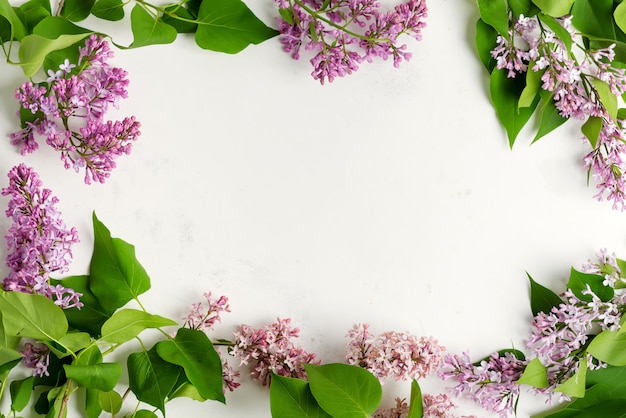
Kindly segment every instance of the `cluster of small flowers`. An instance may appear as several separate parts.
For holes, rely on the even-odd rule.
[[[5,237],[8,249],[6,264],[10,269],[9,275],[3,280],[4,290],[40,294],[49,298],[62,308],[81,307],[80,294],[60,285],[50,285],[50,275],[66,272],[72,256],[71,245],[78,242],[77,232],[75,228],[67,229],[61,218],[61,213],[54,207],[58,200],[49,189],[41,189],[42,183],[37,173],[26,165],[21,164],[8,171],[9,186],[2,189],[2,195],[11,196],[6,213],[7,217],[12,218],[13,223]]]
[[[537,18],[521,16],[513,21],[507,37],[498,36],[497,45],[491,54],[496,61],[496,68],[508,70],[508,77],[514,77],[527,71],[529,67],[536,72],[542,72],[542,89],[553,93],[554,104],[564,118],[574,117],[580,119],[596,116],[601,122],[601,130],[593,150],[584,158],[585,168],[593,173],[599,192],[594,196],[599,200],[606,199],[613,202],[613,209],[626,210],[626,164],[624,156],[626,152],[626,134],[619,119],[614,121],[600,100],[600,96],[592,80],[598,80],[606,84],[612,93],[618,96],[626,91],[626,70],[612,65],[615,56],[614,45],[598,50],[583,50],[584,55],[580,62],[576,61],[563,40],[552,31],[541,24]],[[569,32],[570,36],[575,36],[575,30],[571,24],[571,18],[564,18],[557,21]]]
[[[387,378],[397,380],[420,379],[435,371],[441,364],[444,347],[431,337],[417,337],[409,334],[397,332],[386,332],[375,337],[370,333],[368,324],[357,324],[346,334],[350,339],[346,351],[346,359],[349,364],[359,366],[368,370],[382,382]]]
[[[457,418],[451,411],[456,407],[447,394],[443,394],[436,395],[425,394],[422,400],[422,404],[423,410],[421,415],[425,418]],[[409,415],[410,407],[405,399],[396,398],[396,406],[391,408],[379,409],[372,416],[372,418],[407,418]],[[477,418],[473,416],[463,416],[460,418]]]
[[[50,70],[47,83],[37,84],[26,82],[16,92],[15,96],[22,108],[32,113],[34,119],[25,121],[23,129],[10,135],[12,144],[20,147],[21,154],[30,153],[39,148],[34,134],[45,136],[47,144],[61,153],[61,158],[66,169],[73,168],[78,172],[82,167],[86,170],[84,180],[88,185],[93,181],[104,183],[116,165],[115,159],[121,155],[130,153],[132,144],[140,134],[139,129],[140,125],[133,116],[125,118],[121,121],[104,121],[104,115],[110,105],[117,107],[119,99],[127,97],[128,74],[120,68],[110,67],[106,62],[113,54],[105,40],[101,36],[92,35],[79,50],[79,60],[77,65],[66,60],[56,72]],[[83,121],[82,127],[76,131],[69,126],[76,126],[78,119]]]
[[[28,367],[33,369],[33,376],[42,377],[49,376],[48,365],[49,367],[49,354],[50,352],[47,346],[40,344],[35,345],[30,343],[25,343],[23,350],[20,352],[23,358],[21,362]]]
[[[272,373],[282,376],[301,378],[306,378],[304,364],[310,363],[317,364],[316,355],[308,352],[301,347],[294,345],[292,338],[299,337],[299,329],[291,327],[289,318],[285,319],[278,318],[276,322],[258,329],[253,328],[247,325],[241,325],[240,330],[234,333],[235,341],[230,353],[240,359],[240,365],[252,365],[251,377],[259,381],[265,386],[270,384]]]
[[[426,26],[427,8],[424,0],[410,0],[395,7],[393,11],[382,12],[380,3],[375,0],[276,0],[282,16],[276,19],[281,36],[281,42],[285,51],[290,53],[294,59],[299,59],[301,46],[316,53],[310,61],[314,68],[311,76],[323,84],[327,79],[330,83],[337,77],[342,77],[357,70],[362,61],[371,62],[376,56],[386,60],[392,56],[395,68],[404,60],[409,60],[411,56],[405,44],[398,46],[397,41],[399,36],[407,34],[420,41],[422,29]]]
[[[439,374],[442,379],[456,379],[459,383],[451,389],[455,396],[463,395],[479,404],[486,409],[498,413],[500,417],[508,417],[513,411],[520,392],[520,387],[517,383],[527,365],[526,361],[518,359],[512,352],[494,353],[486,359],[482,360],[477,366],[472,363],[467,352],[464,352],[462,356],[448,354],[444,357],[443,364]]]

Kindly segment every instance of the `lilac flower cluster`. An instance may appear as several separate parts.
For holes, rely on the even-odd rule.
[[[91,35],[80,50],[78,64],[72,64],[67,60],[59,66],[59,71],[49,70],[49,77],[46,83],[36,84],[27,81],[17,90],[15,96],[21,106],[34,116],[25,122],[23,129],[10,135],[12,144],[20,147],[21,154],[33,152],[39,148],[34,134],[45,136],[47,144],[61,153],[61,158],[66,169],[73,168],[78,172],[83,167],[85,171],[84,182],[89,184],[93,181],[104,183],[116,165],[115,160],[121,155],[130,153],[132,144],[140,134],[139,129],[140,125],[133,116],[125,118],[121,121],[104,121],[104,115],[110,106],[117,107],[119,99],[127,97],[128,74],[122,69],[109,66],[106,61],[114,55],[107,43],[101,36]],[[78,129],[72,127],[81,125]]]
[[[235,341],[230,353],[240,359],[240,365],[252,365],[251,377],[265,385],[269,385],[272,373],[282,376],[301,378],[306,378],[304,364],[309,363],[317,364],[316,355],[308,352],[293,343],[292,339],[299,337],[299,329],[291,327],[289,318],[285,319],[278,318],[276,322],[258,329],[253,328],[247,325],[241,325],[239,331],[234,333]]]
[[[486,359],[481,361],[478,366],[472,363],[467,351],[461,356],[448,354],[444,357],[443,364],[439,374],[442,379],[456,379],[459,383],[451,389],[455,396],[463,395],[479,404],[486,409],[498,413],[500,417],[506,417],[513,412],[516,401],[519,397],[520,387],[517,383],[527,365],[526,361],[518,359],[513,353],[507,352],[502,354],[494,353]]]
[[[369,371],[382,382],[388,378],[399,380],[417,379],[422,378],[433,372],[440,366],[445,348],[432,338],[420,337],[405,333],[395,332],[385,332],[376,337],[370,333],[368,324],[354,326],[347,335],[350,339],[346,352],[346,359],[349,364],[362,367]]]
[[[595,50],[582,50],[582,57],[579,61],[568,48],[565,42],[536,18],[521,16],[513,21],[507,37],[498,36],[497,45],[492,52],[497,68],[508,70],[508,77],[515,77],[529,70],[541,73],[542,89],[551,92],[554,103],[561,116],[569,118],[585,119],[589,117],[598,118],[601,124],[601,130],[592,150],[584,159],[585,168],[593,173],[599,192],[594,196],[599,200],[606,199],[613,202],[613,209],[626,210],[626,185],[624,175],[626,171],[626,133],[623,128],[623,121],[613,119],[602,102],[595,83],[605,83],[613,94],[619,96],[626,91],[626,69],[611,65],[615,57],[614,44],[607,48]],[[575,36],[575,31],[571,24],[571,18],[564,18],[557,21],[569,32],[570,36]]]
[[[61,218],[61,214],[55,207],[58,200],[49,189],[41,189],[42,183],[37,173],[26,165],[21,164],[12,168],[8,174],[9,186],[2,189],[2,195],[11,197],[5,214],[12,219],[13,223],[5,237],[8,250],[6,264],[10,269],[9,275],[3,280],[3,286],[6,291],[15,291],[40,294],[49,298],[62,308],[81,307],[80,294],[62,286],[50,284],[50,275],[66,272],[72,256],[71,245],[78,242],[77,230],[73,228],[68,230]]]
[[[294,59],[299,59],[302,46],[316,54],[310,61],[314,68],[312,76],[322,84],[327,80],[331,82],[337,77],[342,77],[357,70],[363,61],[371,62],[376,56],[384,59],[393,58],[394,66],[398,67],[401,61],[411,59],[411,53],[406,51],[406,44],[398,45],[398,37],[404,34],[410,35],[417,40],[421,40],[421,31],[426,25],[424,20],[427,16],[427,8],[424,0],[410,0],[397,6],[392,11],[382,12],[380,3],[375,0],[276,0],[282,16],[276,19],[281,36],[281,42],[285,51],[290,53]]]
[[[42,344],[35,345],[30,343],[25,343],[23,350],[21,352],[22,358],[22,363],[28,367],[33,369],[32,376],[42,377],[49,376],[48,365],[49,367],[49,355],[50,351],[48,347]]]
[[[435,395],[425,394],[422,399],[423,413],[423,418],[457,418],[451,411],[456,407],[447,394],[443,394]],[[405,399],[396,398],[396,406],[391,408],[378,409],[372,416],[372,418],[407,418],[410,410],[410,406]],[[460,418],[477,418],[472,415],[470,416],[463,416]]]

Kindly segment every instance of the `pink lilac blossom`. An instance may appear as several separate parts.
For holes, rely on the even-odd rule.
[[[221,321],[220,314],[223,312],[230,312],[230,308],[227,297],[223,295],[216,299],[212,297],[212,292],[203,293],[206,302],[206,306],[201,301],[192,305],[192,308],[183,320],[185,321],[184,326],[188,328],[204,331],[212,330],[215,324]]]
[[[289,52],[294,59],[299,59],[301,48],[311,51],[315,54],[310,61],[314,69],[311,75],[322,84],[327,80],[331,82],[337,77],[342,77],[356,71],[363,61],[371,62],[377,57],[384,59],[393,58],[394,66],[398,67],[403,60],[409,60],[411,55],[407,50],[406,44],[398,45],[398,38],[405,33],[417,40],[421,40],[421,30],[426,26],[427,8],[424,0],[410,0],[395,7],[392,11],[382,12],[380,3],[375,0],[333,0],[326,2],[315,0],[275,0],[281,12],[281,17],[276,19],[284,51]]]
[[[285,319],[278,318],[275,322],[257,329],[247,325],[241,325],[240,330],[234,333],[235,340],[230,353],[240,359],[240,365],[250,365],[252,369],[251,375],[253,379],[260,381],[264,386],[269,385],[272,373],[282,376],[301,378],[306,378],[304,364],[310,363],[317,364],[316,355],[308,352],[301,347],[295,345],[292,339],[299,337],[299,329],[291,327],[289,318]]]
[[[527,365],[526,361],[518,359],[512,352],[501,353],[494,353],[486,359],[481,361],[477,366],[471,362],[468,352],[464,352],[461,356],[448,354],[444,357],[443,365],[438,373],[443,380],[454,379],[459,383],[450,389],[455,396],[464,396],[480,404],[483,408],[497,413],[500,417],[504,418],[512,414],[520,392],[520,387],[517,383]]]
[[[445,348],[432,338],[418,337],[407,333],[393,332],[385,332],[376,337],[370,333],[368,324],[354,326],[347,335],[350,339],[346,352],[347,362],[352,365],[357,365],[368,370],[382,382],[388,378],[399,380],[417,379],[422,378],[432,373],[440,366]]]
[[[15,96],[22,108],[30,111],[33,117],[23,121],[23,130],[10,134],[11,144],[19,146],[21,155],[38,150],[35,134],[45,137],[48,145],[61,153],[61,158],[66,169],[72,168],[77,172],[84,167],[85,173],[84,180],[87,185],[94,181],[104,183],[116,165],[115,160],[122,155],[129,154],[133,143],[140,134],[139,130],[140,124],[134,117],[127,117],[120,121],[104,121],[104,115],[110,106],[118,107],[119,98],[127,98],[128,74],[122,69],[109,66],[106,61],[114,55],[107,43],[101,36],[93,35],[87,39],[84,47],[80,48],[78,64],[72,64],[66,59],[56,72],[52,71],[48,80],[49,86],[26,82],[16,91]],[[77,129],[69,128],[79,124],[83,126]]]
[[[536,17],[521,17],[513,20],[507,36],[498,35],[496,47],[490,53],[496,61],[496,68],[506,70],[508,77],[515,77],[530,70],[541,73],[542,89],[551,92],[554,104],[562,117],[567,118],[573,117],[582,120],[592,117],[599,118],[601,125],[599,137],[591,141],[593,149],[584,159],[585,167],[597,182],[598,193],[594,196],[600,201],[605,198],[613,203],[613,209],[626,210],[626,182],[624,176],[626,165],[624,157],[626,150],[626,134],[622,128],[622,121],[612,118],[600,99],[597,83],[604,83],[614,95],[619,96],[626,92],[626,69],[611,65],[615,57],[614,45],[599,50],[582,50],[582,58],[577,60],[566,44],[551,30],[540,23]],[[575,36],[575,30],[571,24],[571,18],[563,18],[557,20],[571,35]]]
[[[37,377],[49,376],[48,368],[49,364],[49,350],[47,346],[40,344],[35,345],[30,343],[25,343],[23,350],[20,352],[23,358],[22,363],[28,367],[33,369],[32,374]]]
[[[68,229],[61,218],[61,214],[54,206],[59,202],[49,189],[41,189],[42,183],[36,171],[21,163],[8,171],[9,186],[2,189],[2,195],[11,197],[5,214],[14,221],[6,236],[7,250],[6,264],[10,269],[9,275],[3,280],[4,290],[40,294],[49,298],[62,308],[81,307],[80,294],[62,286],[50,284],[50,275],[67,272],[69,263],[72,257],[71,246],[79,241],[76,228]]]

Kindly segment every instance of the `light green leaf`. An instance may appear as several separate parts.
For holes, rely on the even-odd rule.
[[[207,398],[202,397],[198,391],[197,388],[187,381],[181,384],[172,391],[168,396],[169,399],[179,398],[180,397],[184,397],[192,399],[200,402],[204,402]]]
[[[318,404],[310,390],[308,382],[299,379],[281,376],[273,374],[271,379],[270,392],[270,404],[271,414],[273,418],[332,418],[332,416],[326,413]]]
[[[617,331],[613,331],[605,330],[600,333],[592,340],[587,349],[587,352],[597,359],[613,366],[626,366],[626,338],[624,338],[625,334]]]
[[[33,388],[34,378],[35,377],[31,376],[21,380],[16,380],[12,381],[10,385],[11,405],[11,409],[18,412],[23,410],[28,404],[33,392]]]
[[[98,389],[106,392],[112,390],[118,382],[120,378],[122,370],[119,363],[99,363],[85,366],[79,365],[63,365],[67,377],[77,382],[80,386],[91,389]]]
[[[498,31],[501,35],[508,36],[509,22],[507,4],[505,0],[478,0],[478,3],[481,19]]]
[[[616,121],[618,109],[617,96],[611,92],[609,85],[605,82],[596,78],[592,78],[591,81],[595,88],[599,96],[601,102],[613,120]]]
[[[87,333],[75,331],[71,331],[66,334],[60,339],[57,341],[50,341],[42,340],[58,358],[63,358],[77,352],[86,347],[91,343],[91,336]]]
[[[565,44],[567,51],[571,51],[572,42],[572,38],[570,32],[566,29],[553,17],[542,14],[537,14],[538,17],[542,24],[546,25],[550,29],[554,32],[557,38],[561,40]]]
[[[616,25],[624,32],[626,32],[626,3],[622,2],[620,3],[619,3],[615,9],[613,14]]]
[[[211,399],[225,402],[222,386],[222,367],[221,360],[210,341],[204,332],[180,327],[175,338],[159,342],[156,346],[157,353],[165,361],[182,366],[189,381],[197,388],[200,395],[206,399]]]
[[[586,122],[582,125],[581,130],[582,132],[589,141],[592,148],[596,148],[598,138],[602,128],[603,124],[602,118],[594,116],[590,116]]]
[[[196,42],[200,48],[233,54],[241,51],[251,44],[258,44],[277,35],[277,31],[268,27],[252,13],[245,3],[240,0],[213,0],[201,2],[198,14],[198,26],[195,37]]]
[[[137,398],[139,400],[157,408],[165,415],[165,401],[168,395],[176,383],[179,376],[182,371],[180,367],[163,360],[157,353],[154,347],[148,351],[142,351],[128,355],[127,364],[129,379],[129,386]]]
[[[522,376],[518,379],[517,384],[526,384],[536,388],[546,388],[549,384],[547,376],[547,369],[541,362],[538,358],[534,358],[527,364]]]
[[[158,418],[156,414],[155,414],[151,411],[143,409],[144,410],[139,410],[134,413],[131,418]]]
[[[2,291],[0,294],[0,310],[5,331],[9,335],[54,341],[58,341],[67,333],[68,327],[67,321],[61,308],[53,303],[51,300],[39,295],[16,292],[6,292]]]
[[[98,0],[91,9],[91,13],[95,16],[105,20],[114,21],[118,21],[124,18],[124,2],[121,0]]]
[[[41,67],[47,55],[53,51],[59,50],[65,48],[74,44],[85,38],[88,34],[61,35],[55,39],[51,39],[35,34],[31,34],[24,37],[21,42],[18,55],[20,60],[19,64],[22,68],[24,73],[27,77],[32,77]]]
[[[0,375],[9,371],[14,368],[18,364],[19,364],[23,357],[19,352],[7,347],[0,347]]]
[[[575,0],[532,0],[534,4],[540,8],[542,12],[550,16],[557,17],[561,17],[569,13]]]
[[[129,301],[136,298],[150,288],[150,280],[145,270],[136,258],[134,246],[118,238],[112,238],[109,230],[103,223],[99,221],[94,212],[93,217],[94,239],[94,249],[90,266],[90,288],[102,308],[109,312],[113,312],[118,308],[123,306]]]
[[[518,107],[522,108],[525,107],[530,107],[534,103],[539,92],[542,84],[541,78],[544,72],[542,71],[537,72],[532,70],[531,67],[534,66],[534,62],[531,62],[528,66],[529,68],[526,74],[526,84],[519,98]]]
[[[113,391],[106,392],[100,391],[99,394],[99,400],[100,406],[104,411],[109,412],[113,415],[117,414],[120,410],[123,402],[121,396],[117,392]]]
[[[305,368],[309,381],[311,391],[321,407],[332,416],[346,418],[366,418],[371,416],[379,405],[382,395],[382,389],[378,379],[369,372],[361,367],[337,363],[333,364],[318,365],[306,364]]]
[[[580,398],[585,395],[585,381],[587,370],[587,360],[584,356],[580,361],[578,371],[572,376],[563,383],[555,388],[553,392],[558,392],[563,393],[572,397]]]
[[[173,325],[177,325],[177,322],[170,319],[148,313],[143,311],[131,309],[124,309],[118,311],[109,318],[102,326],[102,340],[114,343],[122,343],[130,340],[134,338],[147,328],[156,328]]]
[[[416,379],[411,382],[410,402],[409,411],[407,418],[422,418],[424,414],[423,411],[423,402],[421,389]]]
[[[140,4],[136,4],[131,11],[131,27],[134,38],[132,43],[128,48],[135,48],[149,45],[160,44],[167,44],[172,43],[176,39],[177,33],[176,29],[158,19],[156,19],[145,10]]]
[[[100,395],[101,391],[97,389],[85,389],[85,411],[88,418],[98,418],[102,412],[102,408],[100,404]]]

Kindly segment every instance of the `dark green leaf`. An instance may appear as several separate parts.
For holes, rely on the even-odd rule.
[[[498,356],[499,357],[503,357],[507,354],[513,354],[515,358],[516,358],[520,360],[525,360],[525,356],[523,352],[519,350],[515,349],[503,349],[495,352]],[[473,363],[473,365],[477,367],[481,366],[481,363],[484,361],[488,362],[490,358],[491,358],[493,354],[490,355],[485,357],[480,360]]]
[[[572,41],[571,33],[566,29],[558,22],[552,17],[543,14],[539,14],[538,17],[540,19],[541,23],[545,25],[553,31],[558,39],[560,39],[566,45],[567,51],[571,51]]]
[[[509,141],[509,145],[512,147],[518,134],[530,118],[536,107],[538,102],[538,97],[529,107],[519,108],[519,98],[525,86],[525,81],[522,77],[512,78],[507,78],[506,74],[506,70],[496,69],[491,73],[490,84],[490,91],[492,102],[499,120],[506,129]]]
[[[594,116],[590,116],[587,121],[583,124],[581,129],[586,138],[588,139],[592,148],[596,148],[598,138],[602,128],[603,122],[602,118]]]
[[[71,21],[79,21],[83,20],[89,16],[92,7],[93,7],[95,0],[64,0],[63,7],[61,11],[61,16]]]
[[[4,329],[7,334],[15,336],[57,341],[65,335],[68,329],[68,325],[62,309],[56,305],[51,300],[39,295],[16,292],[8,292],[0,291],[0,311],[2,318]]]
[[[105,20],[114,21],[118,21],[124,18],[124,2],[121,0],[97,0],[91,9],[91,13],[95,16]]]
[[[496,39],[498,35],[497,31],[491,26],[486,23],[481,19],[478,19],[476,27],[476,45],[478,54],[481,61],[487,70],[491,73],[496,66],[496,62],[490,53],[496,45]]]
[[[539,11],[538,7],[533,4],[531,0],[507,0],[508,4],[513,16],[518,16],[522,15],[527,16],[532,16],[537,15]]]
[[[21,380],[13,380],[10,385],[11,403],[11,409],[18,412],[23,410],[28,404],[32,395],[33,391],[33,387],[34,377],[31,376]]]
[[[277,35],[277,31],[268,27],[254,15],[242,0],[212,0],[202,2],[198,14],[198,26],[195,37],[196,42],[201,48],[221,52],[234,54],[244,49],[250,44],[258,44]]]
[[[123,343],[134,338],[147,328],[157,328],[172,325],[177,325],[176,321],[156,315],[153,315],[143,311],[131,309],[124,309],[118,311],[109,318],[102,326],[102,340],[114,343]]]
[[[532,0],[534,4],[538,6],[541,10],[541,11],[547,15],[555,17],[561,17],[565,15],[569,14],[571,7],[575,0]]]
[[[102,412],[102,408],[100,404],[100,390],[96,389],[85,389],[85,411],[88,418],[98,418]]]
[[[195,18],[188,9],[178,5],[171,5],[165,9],[164,15],[162,17],[163,22],[175,28],[178,33],[194,33],[197,29],[197,24],[187,20],[195,21]]]
[[[409,411],[407,418],[422,418],[424,414],[423,411],[423,402],[421,389],[416,379],[411,382],[410,402]]]
[[[112,238],[108,229],[99,221],[94,212],[93,216],[94,238],[94,250],[90,266],[90,288],[101,306],[108,312],[112,312],[125,305],[128,301],[135,299],[150,288],[150,280],[145,270],[136,258],[134,246],[118,238]]]
[[[161,19],[156,19],[145,10],[140,4],[136,4],[131,11],[131,27],[133,35],[133,41],[129,48],[135,48],[149,45],[160,44],[167,44],[171,43],[176,39],[177,33],[175,28],[165,23]]]
[[[361,367],[336,363],[337,364],[316,365],[306,364],[305,369],[309,380],[310,390],[321,407],[332,416],[346,418],[362,418],[369,417],[378,408],[382,395],[382,389],[378,379],[369,372]]]
[[[308,382],[299,379],[280,376],[273,374],[270,387],[270,402],[271,414],[273,418],[332,418],[318,404],[310,390]]]
[[[8,0],[0,0],[0,16],[4,17],[11,25],[12,37],[19,41],[28,34],[28,31],[20,19],[11,5]]]
[[[104,391],[111,391],[119,381],[122,370],[119,363],[100,363],[85,366],[79,365],[68,365],[64,366],[67,377],[77,382],[80,386],[91,389],[98,389]]]
[[[174,386],[181,372],[181,368],[171,363],[167,362],[158,356],[154,347],[148,351],[144,351],[131,354],[128,356],[127,363],[129,378],[129,386],[137,398],[139,400],[157,408],[165,414],[164,404],[167,397]]]
[[[506,0],[478,0],[480,16],[483,21],[493,27],[498,32],[508,38],[509,21],[509,17]]]
[[[604,418],[616,418],[624,416],[625,406],[621,403],[626,402],[624,392],[617,393],[607,384],[601,383],[593,386],[585,392],[585,396],[572,402],[564,409],[555,413],[542,415],[547,418],[577,418],[581,417],[594,418],[600,416]],[[596,408],[605,405],[610,405],[612,408],[599,415],[595,415],[598,411]]]
[[[568,119],[561,116],[553,101],[553,93],[543,90],[540,95],[542,103],[538,110],[540,121],[537,133],[532,142],[534,142],[551,132],[566,122]]]
[[[120,410],[122,405],[122,398],[118,393],[114,391],[105,392],[99,391],[99,400],[100,406],[104,411],[109,412],[113,415],[117,414]]]
[[[39,22],[37,26],[33,28],[33,33],[49,39],[54,39],[62,35],[69,34],[73,35],[78,34],[88,34],[93,32],[88,29],[83,28],[65,19],[55,16],[49,16]]]
[[[585,35],[597,36],[603,38],[612,39],[616,38],[613,19],[613,0],[576,0],[571,11],[572,19],[572,23],[577,29]]]
[[[558,295],[551,290],[539,284],[527,273],[530,283],[530,303],[533,316],[535,316],[540,312],[549,313],[553,307],[558,307],[563,301]]]
[[[42,20],[50,15],[50,5],[48,1],[47,7],[41,4],[36,4],[41,2],[28,1],[20,6],[16,11],[16,12],[24,23],[27,28],[29,32]]]
[[[604,302],[606,302],[612,299],[614,295],[614,291],[610,286],[606,286],[603,284],[604,280],[603,276],[595,274],[590,274],[579,272],[572,267],[570,274],[570,277],[567,286],[579,299],[590,303],[594,298],[590,295],[582,293],[589,288],[594,294]]]
[[[222,367],[221,360],[210,341],[204,332],[180,327],[175,338],[159,342],[156,346],[157,354],[167,362],[182,366],[189,381],[195,386],[202,397],[225,402],[222,386]]]

